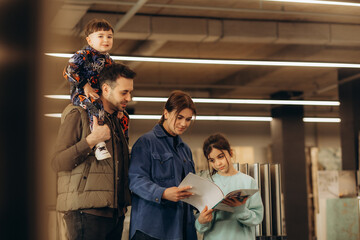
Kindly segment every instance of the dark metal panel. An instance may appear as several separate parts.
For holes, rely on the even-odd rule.
[[[354,79],[351,77],[360,73],[360,70],[346,69],[339,69],[338,73],[339,85],[338,89],[339,97],[340,104],[339,113],[341,120],[340,129],[342,156],[342,170],[359,170],[359,148],[358,150],[359,143],[358,134],[359,136],[360,118],[360,76]],[[351,81],[347,81],[348,78]]]
[[[309,239],[308,212],[307,199],[306,176],[304,126],[303,120],[304,111],[302,106],[281,106],[272,108],[272,114],[273,120],[271,123],[272,147],[272,161],[275,163],[280,163],[282,167],[282,186],[284,193],[285,216],[286,222],[286,233],[289,239],[298,240]]]

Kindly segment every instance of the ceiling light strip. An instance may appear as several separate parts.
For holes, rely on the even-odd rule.
[[[43,95],[47,98],[54,99],[69,100],[70,100],[70,95]]]
[[[62,114],[60,113],[46,113],[48,114],[44,114],[44,116],[54,118],[61,118]]]
[[[263,1],[274,2],[279,2],[296,3],[304,3],[317,4],[328,5],[345,6],[351,6],[360,7],[360,4],[358,3],[343,2],[335,1],[329,1],[311,0],[265,0]]]
[[[254,121],[267,122],[271,122],[273,118],[269,117],[260,117],[242,116],[196,116],[196,120],[200,120],[215,121]]]
[[[303,118],[304,123],[305,122],[320,123],[340,123],[341,121],[341,119],[339,118],[316,118],[307,117]]]
[[[341,102],[337,101],[319,101],[297,100],[272,100],[240,99],[223,99],[201,98],[193,98],[194,103],[201,103],[224,104],[257,104],[288,105],[295,105],[328,106],[339,106]],[[138,102],[166,102],[168,98],[162,97],[133,97],[131,101]],[[45,95],[46,98],[57,99],[63,99],[68,100],[70,99],[70,95]]]
[[[270,122],[272,121],[272,117],[266,117],[244,116],[196,116],[196,120],[207,121],[251,121],[266,122]],[[311,118],[307,117],[302,119],[304,122],[323,123],[337,123],[341,122],[340,118]],[[161,116],[162,115],[130,115],[130,119],[133,120],[160,120]],[[49,114],[44,114],[44,116],[54,118],[61,118],[61,113],[47,113]]]
[[[192,98],[195,103],[203,103],[226,104],[262,104],[285,105],[299,105],[332,106],[339,106],[341,102],[337,101],[319,101],[297,100],[265,100],[259,99],[261,100],[253,99],[225,99],[205,98]],[[132,99],[133,101],[142,102],[166,102],[168,98],[154,97],[133,97]]]
[[[122,56],[112,56],[112,59],[122,61],[148,62],[176,63],[207,64],[233,65],[241,65],[264,66],[278,66],[301,67],[315,67],[338,68],[360,68],[360,64],[346,63],[337,63],[315,62],[300,62],[278,61],[258,61],[238,60],[204,59],[197,59],[175,58],[149,57],[144,57]],[[45,55],[56,57],[69,58],[74,54],[54,53],[46,53]]]

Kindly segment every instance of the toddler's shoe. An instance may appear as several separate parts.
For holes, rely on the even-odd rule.
[[[111,156],[106,147],[106,146],[105,142],[101,142],[96,145],[95,154],[96,159],[100,161],[103,160],[105,160],[111,158]]]

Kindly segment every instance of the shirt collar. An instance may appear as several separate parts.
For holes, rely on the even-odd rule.
[[[158,124],[156,125],[155,125],[153,129],[155,136],[160,138],[164,137],[165,138],[169,138],[169,139],[173,137],[168,136],[164,131],[162,127]],[[183,142],[179,135],[175,136],[175,139],[176,137],[178,141],[178,145],[183,143]]]
[[[84,50],[87,50],[92,52],[96,55],[104,55],[106,57],[110,56],[109,53],[101,53],[95,49],[90,46],[91,45],[86,45],[84,48]]]

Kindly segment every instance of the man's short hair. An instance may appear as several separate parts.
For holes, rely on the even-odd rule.
[[[107,83],[112,89],[115,85],[116,80],[120,77],[123,77],[129,79],[133,79],[136,77],[136,73],[127,66],[123,64],[118,63],[114,63],[109,66],[104,67],[104,68],[100,74],[99,82],[100,88],[101,88],[104,83]]]

